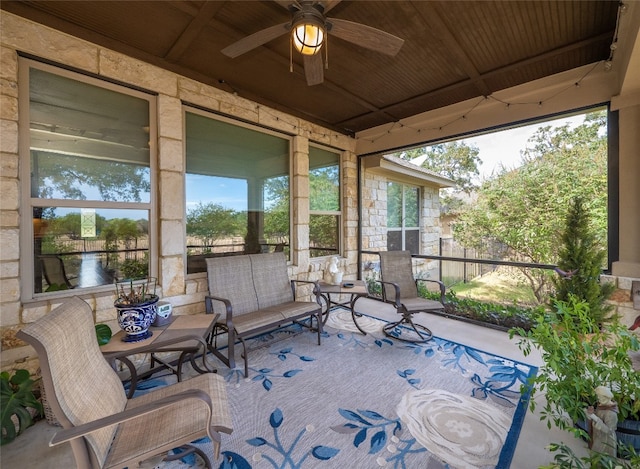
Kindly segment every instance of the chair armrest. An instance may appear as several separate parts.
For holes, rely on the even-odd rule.
[[[445,297],[446,287],[444,283],[438,280],[432,279],[427,279],[417,278],[416,281],[416,285],[420,282],[430,282],[438,284],[440,292],[440,299],[441,303],[445,304]]]
[[[295,280],[290,280],[294,301],[296,297],[296,285],[299,284],[309,284],[314,285],[312,293],[316,296],[316,300],[319,304],[320,302],[319,297],[319,293],[320,289],[318,281],[298,280],[293,279]]]
[[[117,424],[154,412],[162,410],[185,400],[192,399],[203,401],[208,406],[208,425],[210,426],[213,409],[211,398],[206,392],[198,389],[190,389],[174,395],[165,397],[152,402],[128,409],[118,413],[68,429],[61,430],[55,434],[50,442],[49,446],[55,446],[86,435],[102,428]]]
[[[219,297],[212,295],[205,296],[205,301],[206,313],[210,314],[214,313],[213,305],[213,301],[221,302],[225,305],[226,315],[225,320],[230,331],[232,328],[232,321],[233,309],[231,304],[229,300],[225,298]]]
[[[391,303],[392,301],[397,308],[401,306],[400,293],[400,288],[397,283],[380,280],[375,280],[375,282],[380,283],[382,287],[382,295],[383,301]],[[386,290],[384,287],[385,285],[389,285],[393,286],[395,293],[395,297],[393,301],[387,299]]]

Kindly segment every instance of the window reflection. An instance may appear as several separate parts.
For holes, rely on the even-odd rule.
[[[340,254],[340,222],[341,218],[340,189],[340,162],[338,154],[319,148],[311,146],[309,150],[309,176],[310,194],[309,198],[310,212],[309,243],[311,257],[319,257]]]
[[[206,257],[252,253],[264,253],[278,250],[289,254],[290,210],[289,140],[278,136],[190,112],[186,112],[186,197],[187,273],[206,272]]]
[[[24,264],[33,267],[32,293],[36,294],[71,289],[78,289],[112,284],[116,279],[145,277],[149,275],[149,220],[152,207],[151,156],[152,127],[150,121],[152,97],[143,93],[25,59],[23,63],[28,74],[28,132],[30,185],[28,191],[33,227],[33,248]]]
[[[149,219],[148,212],[144,210],[76,209],[54,207],[40,208],[36,206],[33,210],[34,238],[34,284],[36,293],[48,292],[113,284],[117,279],[146,277],[149,273]]]

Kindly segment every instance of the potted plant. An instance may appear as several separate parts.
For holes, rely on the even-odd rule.
[[[588,440],[589,436],[582,422],[587,422],[587,406],[597,406],[595,390],[598,386],[607,386],[614,394],[613,400],[617,403],[619,428],[621,423],[633,426],[633,422],[640,423],[640,374],[634,371],[628,352],[640,350],[640,343],[637,337],[614,318],[603,325],[598,324],[596,318],[590,314],[588,303],[570,294],[567,301],[557,300],[554,310],[539,316],[531,329],[515,328],[510,330],[510,338],[517,334],[521,337],[517,344],[526,357],[534,348],[539,350],[544,362],[538,373],[529,383],[532,387],[531,411],[536,409],[536,401],[532,398],[536,391],[546,393],[545,405],[541,412],[541,419],[546,421],[549,428],[553,425]],[[629,435],[618,430],[619,440],[632,445],[637,453],[640,447],[640,440],[629,440]]]
[[[157,311],[157,304],[160,298],[156,294],[156,279],[151,277],[135,280],[129,278],[116,283],[116,298],[114,305],[118,314],[118,321],[119,325],[126,333],[122,340],[126,342],[137,342],[151,337],[152,332],[148,330],[155,319]]]
[[[18,435],[33,423],[33,417],[28,408],[34,409],[38,415],[42,415],[43,411],[42,404],[38,401],[33,392],[34,381],[27,370],[23,369],[18,369],[12,374],[6,371],[0,373],[0,397],[1,427],[0,444],[3,445],[12,441]]]

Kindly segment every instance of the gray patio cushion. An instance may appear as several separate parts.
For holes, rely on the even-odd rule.
[[[260,331],[278,324],[285,322],[286,319],[280,311],[276,310],[265,310],[263,309],[240,315],[234,315],[233,320],[233,324],[236,331],[241,336],[251,331]]]
[[[410,311],[426,311],[441,310],[445,307],[438,301],[425,299],[420,297],[415,298],[407,298],[409,299],[402,298],[402,304]]]
[[[262,309],[288,302],[293,300],[293,293],[291,289],[291,283],[287,273],[287,262],[284,252],[274,252],[274,253],[250,255],[249,257],[253,266],[255,291],[257,295],[259,307]]]
[[[318,303],[311,302],[295,301],[291,301],[276,306],[280,311],[282,315],[286,318],[292,319],[301,317],[305,316],[318,309]]]
[[[209,295],[225,298],[232,302],[235,324],[235,316],[254,311],[258,309],[258,302],[254,286],[251,262],[248,256],[232,256],[228,257],[215,257],[206,259],[208,275]],[[221,319],[226,318],[226,310],[221,302],[213,301],[214,311],[221,314]]]

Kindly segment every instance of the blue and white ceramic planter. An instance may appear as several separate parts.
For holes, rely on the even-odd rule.
[[[118,304],[117,301],[114,305],[117,311],[119,327],[127,333],[122,340],[126,342],[135,342],[147,339],[152,336],[152,332],[148,330],[151,325],[155,320],[157,312],[157,305],[159,298],[157,295],[153,295],[150,299],[143,303],[135,304]]]

